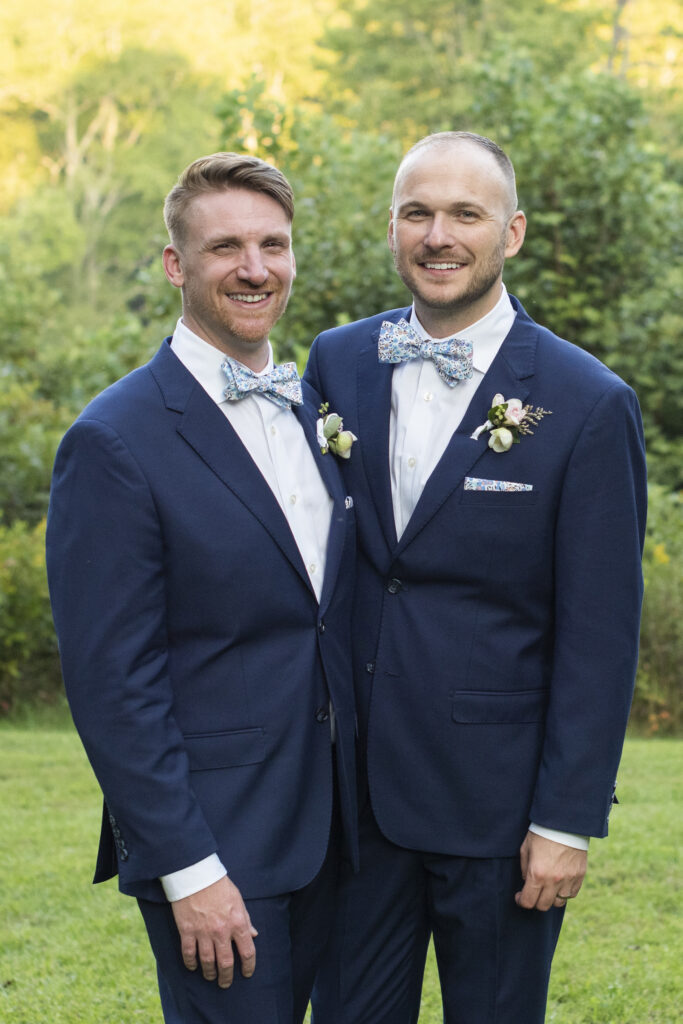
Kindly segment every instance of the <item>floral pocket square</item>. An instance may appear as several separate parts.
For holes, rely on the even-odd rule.
[[[489,491],[512,492],[527,492],[533,490],[533,485],[524,483],[499,480],[493,480],[466,476],[464,486],[465,491]]]

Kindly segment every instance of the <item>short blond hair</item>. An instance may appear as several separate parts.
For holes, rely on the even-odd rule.
[[[284,175],[275,167],[257,157],[229,152],[219,152],[196,159],[182,172],[177,183],[167,195],[164,205],[164,219],[172,244],[182,248],[186,235],[185,217],[189,206],[198,195],[238,188],[265,194],[275,200],[282,207],[291,223],[294,215],[294,201],[293,190]]]

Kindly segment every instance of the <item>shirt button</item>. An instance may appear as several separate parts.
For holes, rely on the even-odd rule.
[[[408,465],[410,468],[414,468],[416,464],[416,460],[414,457],[410,457],[409,459],[408,457]]]
[[[423,397],[425,402],[431,402],[433,398],[433,393],[432,393],[428,391],[426,392],[425,392]]]
[[[271,426],[270,429],[270,431],[271,435],[275,436],[277,434],[277,430],[275,426]]]
[[[290,503],[292,505],[296,504],[297,500],[297,496],[296,494],[292,494],[289,499]]]
[[[311,563],[308,568],[310,573],[313,574],[316,572],[317,567],[315,563]]]

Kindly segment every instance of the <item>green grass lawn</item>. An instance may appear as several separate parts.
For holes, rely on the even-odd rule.
[[[73,729],[2,725],[0,733],[0,1021],[15,1024],[161,1024],[153,962],[134,900],[119,895],[114,884],[90,886],[100,818],[99,792]],[[683,740],[628,740],[620,773],[620,805],[613,810],[609,840],[593,841],[587,878],[581,896],[569,906],[554,966],[547,1020],[559,1024],[671,1024],[678,1020],[683,996],[681,981],[680,869],[675,854],[681,843],[680,796],[683,762]],[[441,1019],[438,981],[431,956],[419,1024],[439,1024]]]

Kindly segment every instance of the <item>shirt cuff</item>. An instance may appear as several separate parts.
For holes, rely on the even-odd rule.
[[[159,877],[168,901],[173,902],[194,894],[214,883],[227,874],[226,870],[217,854],[215,853],[200,861],[183,869]]]
[[[529,827],[529,831],[555,842],[580,850],[588,851],[589,846],[589,837],[579,835],[560,831],[548,828],[531,823]]]

